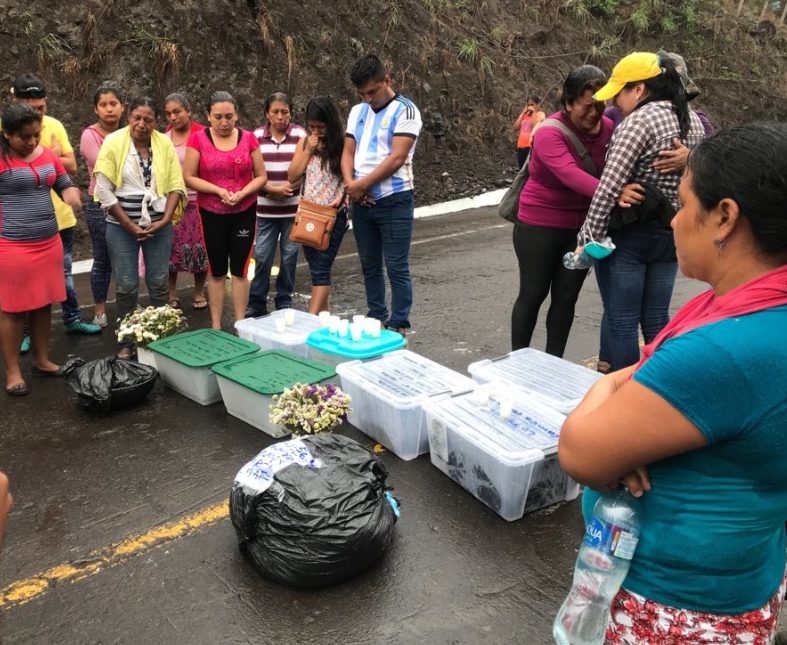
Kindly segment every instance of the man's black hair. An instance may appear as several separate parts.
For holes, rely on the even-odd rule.
[[[350,72],[350,79],[355,87],[360,87],[371,81],[375,81],[379,82],[384,80],[387,74],[385,67],[380,59],[375,55],[366,55],[356,60]]]

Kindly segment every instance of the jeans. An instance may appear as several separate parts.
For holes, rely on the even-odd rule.
[[[598,280],[607,320],[608,337],[602,340],[602,347],[607,346],[612,371],[618,370],[637,363],[640,358],[638,331],[640,324],[646,344],[651,342],[669,321],[669,308],[678,266],[676,256],[673,232],[662,228],[659,224],[652,222],[645,224],[632,224],[610,234],[616,249],[609,257],[596,263]]]
[[[106,302],[109,287],[112,275],[112,269],[107,248],[106,237],[106,231],[107,225],[105,212],[97,202],[89,201],[85,209],[87,223],[92,242],[93,262],[90,281],[91,289],[94,300],[97,304]]]
[[[74,236],[74,227],[60,230],[60,235],[63,245],[64,265],[63,263],[66,292],[66,300],[61,303],[63,324],[68,324],[80,320],[81,314],[77,298],[74,280],[72,273],[72,260]]]
[[[331,286],[331,270],[343,239],[348,229],[347,210],[343,208],[337,214],[333,229],[330,235],[328,248],[323,251],[304,245],[303,252],[309,266],[311,276],[312,286]]]
[[[532,149],[528,147],[529,148],[517,148],[517,158],[518,168],[521,169],[528,158]]]
[[[365,284],[368,309],[367,316],[387,322],[388,326],[397,329],[410,327],[409,315],[413,300],[412,284],[409,266],[409,253],[414,224],[414,200],[413,191],[404,191],[379,200],[369,208],[357,203],[353,204],[353,227]],[[386,301],[386,288],[383,270],[384,261],[391,288],[391,314],[389,319]]]
[[[255,274],[251,283],[248,309],[256,314],[267,310],[267,300],[270,287],[270,275],[278,243],[280,247],[281,257],[281,264],[276,283],[276,294],[274,301],[276,309],[288,308],[292,307],[292,297],[295,287],[295,276],[300,245],[289,241],[289,235],[294,222],[294,217],[271,218],[267,217],[258,217],[255,244]]]
[[[513,240],[519,266],[520,278],[519,294],[512,311],[512,350],[529,347],[541,305],[551,291],[551,301],[546,320],[547,336],[546,353],[563,358],[569,334],[574,320],[576,303],[588,271],[566,269],[563,265],[563,256],[576,248],[576,230],[531,225],[520,221],[514,224]]]
[[[106,239],[116,287],[117,314],[120,319],[133,311],[138,304],[139,276],[139,256],[141,248],[145,266],[145,278],[151,305],[157,307],[167,304],[168,294],[169,261],[172,241],[172,227],[169,225],[160,230],[151,238],[143,242],[138,241],[118,224],[108,223],[106,229]]]

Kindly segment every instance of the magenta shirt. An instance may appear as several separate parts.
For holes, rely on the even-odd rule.
[[[531,225],[555,228],[579,230],[585,219],[599,180],[586,172],[573,145],[561,131],[554,127],[540,127],[535,136],[536,144],[532,147],[529,165],[529,177],[520,197],[518,220]],[[614,128],[613,121],[603,116],[601,130],[597,135],[590,136],[580,133],[561,111],[547,118],[560,120],[574,132],[586,148],[600,175],[604,165],[606,152]]]
[[[250,131],[241,130],[241,140],[235,148],[229,151],[222,151],[216,148],[207,137],[207,129],[192,133],[186,145],[200,152],[199,177],[230,192],[241,191],[253,178],[252,151],[258,150],[258,142]],[[224,214],[240,212],[248,209],[256,203],[257,196],[254,192],[248,196],[239,204],[233,207],[225,205],[217,195],[201,193],[197,192],[198,206],[212,212]]]

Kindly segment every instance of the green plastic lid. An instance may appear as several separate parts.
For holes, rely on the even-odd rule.
[[[267,395],[280,394],[297,383],[312,384],[334,377],[336,373],[332,367],[280,350],[270,350],[220,363],[212,368],[215,373],[246,387],[260,394]]]
[[[188,367],[196,368],[209,367],[218,363],[260,351],[259,345],[221,331],[205,329],[177,334],[164,339],[158,340],[150,344],[148,348],[155,352],[172,359]]]

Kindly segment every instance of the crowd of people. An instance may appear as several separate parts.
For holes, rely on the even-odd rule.
[[[588,516],[599,493],[617,487],[620,479],[643,501],[646,524],[629,573],[611,607],[606,643],[632,645],[642,643],[767,643],[773,640],[787,581],[787,456],[783,450],[787,412],[787,344],[781,342],[787,316],[787,125],[749,124],[715,133],[706,116],[690,105],[699,93],[680,56],[664,51],[626,55],[608,75],[596,66],[582,65],[565,76],[559,110],[547,118],[538,95],[531,95],[516,122],[518,162],[526,176],[513,236],[521,283],[512,316],[512,348],[529,347],[541,306],[549,294],[546,352],[563,356],[589,264],[595,270],[604,310],[599,323],[599,370],[607,372],[567,420],[560,436],[559,457],[565,471],[586,487],[582,504]],[[83,206],[73,180],[77,162],[62,125],[47,114],[46,91],[40,79],[27,73],[17,78],[0,127],[0,344],[5,362],[7,395],[20,396],[30,392],[19,364],[20,353],[31,350],[33,375],[60,376],[63,370],[47,356],[52,302],[61,302],[66,332],[97,333],[108,326],[106,303],[112,278],[119,317],[138,305],[141,256],[151,304],[179,306],[177,274],[193,274],[193,308],[209,307],[212,327],[221,329],[228,272],[234,319],[267,314],[274,256],[281,254],[272,306],[292,307],[299,245],[289,239],[299,206],[309,203],[336,210],[327,248],[303,247],[311,276],[311,313],[330,308],[331,269],[352,219],[370,316],[405,336],[413,297],[408,258],[413,228],[413,157],[422,122],[417,106],[394,90],[382,62],[373,55],[356,60],[349,77],[360,97],[344,123],[331,97],[312,97],[305,109],[305,128],[293,122],[292,99],[276,91],[265,100],[266,125],[253,131],[238,127],[238,102],[225,90],[211,94],[201,118],[184,94],[172,92],[161,105],[143,95],[128,102],[115,85],[100,86],[93,97],[96,122],[83,131],[79,147],[90,177],[85,215],[93,244],[91,288],[96,307],[92,323],[82,319],[71,276],[74,210]],[[677,270],[712,287],[669,319],[669,308]],[[0,529],[12,502],[6,480],[0,477]],[[118,356],[131,359],[135,348],[121,343]],[[252,254],[258,266],[251,284],[246,278]],[[392,298],[386,302],[386,270]],[[647,345],[640,353],[639,329]]]
[[[273,263],[278,248],[281,257],[272,304],[276,309],[292,308],[296,268],[301,245],[290,238],[298,208],[308,203],[331,210],[336,215],[327,248],[303,246],[311,275],[312,293],[309,312],[330,310],[331,270],[351,219],[354,223],[356,242],[365,284],[369,316],[380,320],[384,326],[406,337],[412,300],[409,255],[414,220],[413,157],[422,122],[416,104],[394,91],[389,74],[377,56],[359,57],[349,74],[362,102],[351,110],[345,127],[334,100],[327,96],[314,97],[305,108],[306,129],[292,121],[293,103],[287,94],[275,91],[264,101],[265,124],[255,130],[238,127],[239,105],[230,93],[218,90],[207,99],[201,125],[188,97],[178,91],[168,95],[161,104],[144,95],[128,101],[117,84],[103,84],[92,96],[96,122],[83,129],[79,149],[89,177],[84,213],[92,243],[93,260],[90,282],[95,307],[92,323],[82,319],[71,270],[76,208],[82,210],[82,198],[71,177],[77,170],[77,161],[63,125],[47,113],[47,93],[43,81],[32,73],[17,76],[0,127],[0,335],[6,371],[6,394],[21,397],[31,391],[20,369],[19,355],[31,350],[33,375],[63,376],[63,369],[47,357],[52,302],[61,302],[65,332],[94,334],[109,326],[106,307],[110,284],[114,281],[117,319],[138,307],[140,278],[143,274],[151,306],[181,306],[176,284],[180,273],[193,274],[193,309],[209,308],[212,328],[221,330],[228,272],[234,320],[267,315]],[[118,343],[118,358],[131,360],[136,349],[127,341]],[[251,284],[246,276],[253,255],[257,267]],[[390,282],[391,300],[387,302],[384,266]]]

